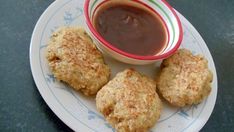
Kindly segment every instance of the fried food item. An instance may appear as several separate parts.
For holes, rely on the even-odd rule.
[[[175,54],[168,58],[163,61],[161,65],[161,72],[157,80],[157,88],[159,92],[170,104],[181,107],[188,105],[197,104],[201,102],[202,100],[208,96],[211,90],[210,82],[211,84],[213,77],[213,76],[212,72],[208,69],[208,62],[203,56],[199,55],[194,56],[189,50],[185,49],[179,49]]]
[[[54,32],[49,42],[47,49],[47,58],[50,67],[54,75],[57,79],[67,83],[76,90],[80,90],[86,95],[92,95],[96,94],[99,89],[108,82],[110,74],[110,69],[105,63],[104,65],[104,60],[102,55],[84,29],[76,27],[63,27]]]
[[[162,104],[156,92],[156,85],[155,81],[137,72],[132,69],[128,69],[119,73],[110,81],[97,93],[96,100],[96,104],[97,108],[104,116],[109,123],[119,132],[145,132],[156,123],[160,116]]]

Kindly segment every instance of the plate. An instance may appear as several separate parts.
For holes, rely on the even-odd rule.
[[[79,26],[84,27],[83,4],[84,1],[80,0],[57,0],[52,4],[50,5],[40,18],[37,23],[32,36],[30,48],[30,60],[31,68],[34,80],[41,95],[45,101],[55,114],[66,124],[75,131],[84,132],[111,132],[115,130],[107,123],[103,117],[97,110],[95,106],[95,101],[94,97],[88,97],[84,96],[80,93],[73,90],[66,85],[56,80],[49,69],[45,56],[46,47],[52,32],[61,26]],[[195,54],[202,54],[209,60],[209,67],[212,71],[214,75],[211,93],[208,98],[198,105],[194,105],[182,108],[172,107],[164,103],[162,114],[157,124],[149,131],[154,132],[166,132],[171,131],[176,132],[189,131],[187,132],[198,131],[205,125],[213,110],[215,104],[217,93],[217,77],[214,63],[211,55],[203,39],[195,29],[183,16],[178,13],[183,26],[184,38],[182,42],[181,48],[188,48]],[[128,65],[117,61],[104,54],[106,63],[111,67],[112,73],[112,77],[118,72],[130,67],[135,69],[153,78],[155,78],[159,68],[160,62],[145,66],[140,66]]]

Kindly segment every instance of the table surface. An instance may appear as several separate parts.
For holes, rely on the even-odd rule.
[[[0,131],[71,131],[49,108],[42,98],[37,89],[31,74],[29,59],[29,51],[31,35],[37,21],[42,13],[54,0],[1,0],[0,3],[0,74]],[[214,132],[227,131],[234,131],[234,91],[233,87],[234,67],[234,6],[234,0],[168,0],[168,2],[191,22],[201,35],[206,42],[212,54],[217,69],[218,81],[218,94],[216,104],[213,112],[209,120],[201,131],[210,131]]]

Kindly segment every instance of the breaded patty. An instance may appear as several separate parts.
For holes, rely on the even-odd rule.
[[[57,79],[67,83],[76,90],[80,90],[86,95],[91,95],[96,94],[101,87],[107,83],[110,75],[110,70],[108,66],[104,62],[103,57],[101,53],[94,44],[91,39],[83,29],[76,27],[63,27],[54,32],[49,42],[47,49],[47,58],[50,67],[54,75]]]
[[[128,69],[119,73],[110,81],[97,93],[96,100],[96,104],[97,108],[104,116],[109,123],[119,132],[145,132],[156,123],[160,116],[161,110],[161,102],[156,92],[156,85],[155,81],[137,72],[132,69]]]
[[[197,104],[201,102],[204,98],[208,96],[211,90],[210,82],[211,83],[213,78],[212,73],[208,68],[208,62],[203,56],[199,55],[193,55],[189,50],[185,49],[180,49],[173,55],[167,59],[164,60],[161,65],[161,72],[157,80],[157,88],[160,93],[167,101],[173,105],[181,107],[188,105]]]

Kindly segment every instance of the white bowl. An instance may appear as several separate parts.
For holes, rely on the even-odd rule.
[[[150,56],[141,56],[128,53],[121,50],[115,47],[109,43],[98,33],[94,27],[93,22],[93,17],[98,9],[104,4],[108,2],[124,2],[121,0],[86,0],[84,5],[84,9],[86,24],[89,32],[91,36],[95,41],[97,45],[100,49],[119,61],[131,64],[140,65],[149,64],[159,60],[165,59],[166,58],[173,54],[179,47],[182,41],[183,37],[183,33],[181,23],[178,16],[177,15],[173,8],[164,0],[130,0],[127,2],[132,2],[132,4],[140,4],[145,7],[151,10],[153,10],[152,12],[159,16],[162,20],[167,30],[167,44],[163,51],[158,54]]]

